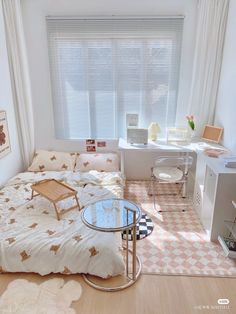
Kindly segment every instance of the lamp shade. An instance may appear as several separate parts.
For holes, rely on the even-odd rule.
[[[156,141],[157,139],[157,134],[160,133],[161,130],[159,124],[156,122],[151,122],[151,124],[150,124],[148,129],[149,139],[153,141]]]

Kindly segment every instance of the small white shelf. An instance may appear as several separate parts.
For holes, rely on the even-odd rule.
[[[236,252],[234,251],[229,250],[228,246],[226,245],[225,240],[223,237],[219,236],[218,235],[218,240],[222,247],[226,257],[227,257],[231,258],[236,259]]]
[[[228,229],[232,234],[235,239],[236,239],[236,222],[229,221],[225,221],[225,224]]]

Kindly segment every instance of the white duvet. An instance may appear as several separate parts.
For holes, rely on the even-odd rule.
[[[124,181],[120,173],[100,173],[93,171],[86,173],[64,171],[62,172],[50,172],[36,173],[28,172],[22,173],[11,179],[5,187],[0,190],[0,272],[34,272],[44,275],[51,273],[88,273],[105,278],[123,273],[124,269],[121,246],[121,233],[113,233],[97,232],[86,227],[81,220],[80,212],[76,209],[64,214],[59,222],[56,218],[55,211],[51,203],[39,195],[30,201],[31,193],[31,184],[42,179],[53,178],[64,181],[78,191],[78,196],[81,207],[100,199],[113,198],[123,198]],[[71,200],[66,200],[62,206],[71,206]]]

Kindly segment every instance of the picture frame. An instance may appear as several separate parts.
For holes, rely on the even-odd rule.
[[[10,141],[9,136],[8,125],[7,120],[6,111],[2,110],[0,112],[0,158],[1,158],[5,156],[9,153],[11,152]]]
[[[106,141],[97,141],[97,147],[100,148],[105,148],[106,146]]]
[[[219,143],[221,139],[223,131],[223,128],[219,127],[212,126],[210,125],[206,125],[203,132],[202,139],[212,142],[217,143]]]
[[[129,113],[127,113],[126,116],[126,128],[138,128],[139,118],[139,114]]]
[[[86,147],[86,151],[89,152],[96,152],[96,146],[94,145],[87,145]]]
[[[95,145],[95,139],[86,139],[86,145]]]

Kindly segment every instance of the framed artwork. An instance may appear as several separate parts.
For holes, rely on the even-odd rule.
[[[85,144],[86,142],[86,151],[89,152],[96,152],[96,140],[94,139],[86,139]]]
[[[11,152],[10,144],[8,128],[6,115],[6,111],[0,111],[0,158],[4,157],[6,155]]]
[[[134,128],[138,128],[139,119],[139,115],[138,114],[134,114],[128,113],[126,115],[126,127],[128,128],[132,127]]]
[[[94,145],[87,145],[86,148],[87,152],[96,152],[96,146]]]
[[[95,139],[86,139],[86,145],[95,145]]]
[[[106,147],[106,141],[97,141],[97,147],[102,148]]]
[[[213,142],[218,143],[219,143],[220,140],[223,132],[223,128],[207,125],[206,125],[204,129],[203,136],[202,134],[202,139]]]

